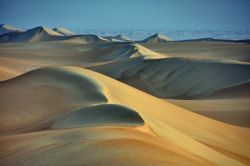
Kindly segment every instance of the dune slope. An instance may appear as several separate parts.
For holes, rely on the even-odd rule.
[[[163,58],[165,59],[148,60],[136,59],[128,61],[113,62],[113,63],[90,67],[93,70],[104,74],[140,89],[158,97],[167,98],[187,99],[201,97],[207,97],[223,89],[230,88],[241,85],[242,84],[249,83],[250,79],[250,65],[247,63],[225,62],[207,61],[194,60],[182,58]],[[242,89],[247,90],[247,87]]]

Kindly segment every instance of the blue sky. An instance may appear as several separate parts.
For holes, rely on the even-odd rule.
[[[35,26],[42,25],[50,27],[63,26],[74,29],[110,29],[114,30],[121,29],[209,29],[220,30],[243,29],[250,29],[250,0],[0,0],[0,23],[9,24],[22,28],[30,28]]]

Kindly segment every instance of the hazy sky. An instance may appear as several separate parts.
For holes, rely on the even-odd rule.
[[[17,27],[26,28],[42,25],[50,27],[63,26],[70,28],[89,29],[164,29],[211,29],[220,30],[243,29],[250,29],[250,0],[0,0],[0,23],[9,24]]]

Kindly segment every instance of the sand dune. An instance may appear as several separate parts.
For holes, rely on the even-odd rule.
[[[18,32],[23,32],[24,30],[17,28],[14,27],[10,25],[4,24],[0,24],[0,35],[5,33]]]
[[[180,166],[197,165],[211,165],[210,163],[190,154],[183,150],[178,149],[173,145],[163,146],[164,142],[160,139],[147,133],[141,131],[135,128],[127,127],[88,127],[76,129],[63,130],[25,134],[0,138],[1,146],[1,162],[3,165],[10,166],[14,162],[18,162],[19,165],[52,165],[56,166],[77,165],[85,164],[90,166],[103,165],[139,166],[137,165],[150,166],[154,165],[159,166],[164,166],[168,164]]]
[[[117,35],[115,36],[104,36],[104,38],[108,39],[110,41],[117,42],[115,41],[119,42],[134,41],[128,37],[124,35]]]
[[[52,128],[72,128],[86,126],[92,126],[105,125],[116,126],[114,125],[121,126],[140,126],[144,125],[144,121],[143,120],[138,113],[137,113],[129,108],[120,105],[110,104],[97,104],[99,105],[94,105],[89,107],[85,107],[71,112],[63,117],[59,119],[55,120],[55,122],[52,126]]]
[[[158,34],[155,34],[143,40],[142,43],[158,43],[171,41],[172,40],[168,37],[162,34],[156,33]]]
[[[175,57],[181,57],[201,60],[228,61],[232,60],[230,61],[250,62],[250,46],[249,44],[232,41],[226,41],[228,42],[222,41],[218,41],[210,40],[212,41],[196,40],[191,40],[187,41],[175,41],[164,43],[140,43],[144,46],[152,50],[157,52],[169,54]]]
[[[68,39],[66,43],[54,42],[46,42],[26,44],[7,45],[0,48],[0,57],[7,58],[12,58],[20,60],[27,59],[34,64],[40,63],[41,68],[45,66],[64,65],[86,67],[124,82],[158,97],[165,98],[172,98],[187,99],[213,96],[222,90],[232,88],[249,83],[249,63],[234,60],[229,58],[225,60],[224,54],[221,59],[202,59],[202,53],[198,51],[196,54],[197,58],[190,58],[186,56],[178,57],[170,50],[168,54],[166,51],[159,52],[153,51],[137,43],[123,42],[106,42],[96,36],[83,36],[74,36],[79,39],[82,43],[75,43]],[[247,48],[240,43],[240,47],[246,48],[246,53],[243,48],[243,53],[238,50],[234,55],[244,55],[244,59],[247,60]],[[239,88],[240,93],[231,93],[233,97],[237,97],[241,93],[247,92],[247,87]],[[6,78],[8,74],[2,72],[3,78]],[[219,42],[220,47],[232,48],[232,46],[222,46]],[[27,72],[31,69],[35,69],[35,67],[27,67]],[[217,46],[217,43],[213,43],[213,47]],[[210,42],[207,47],[212,47]],[[20,73],[26,72],[22,70]],[[206,47],[203,42],[203,47]]]
[[[223,39],[209,38],[197,38],[199,39],[194,39],[182,40],[178,42],[186,42],[201,41],[206,41],[221,42],[230,42],[233,43],[231,42],[238,43],[248,43],[249,45],[250,41],[250,40],[246,39],[240,40],[233,40]]]
[[[71,31],[70,30],[63,27],[58,27],[60,28],[53,28],[52,30],[57,32],[61,34],[66,36],[70,36],[75,35],[75,33]]]
[[[207,97],[220,90],[240,85],[240,84],[249,83],[250,79],[250,64],[238,63],[207,61],[201,61],[179,58],[166,58],[159,60],[144,60],[136,59],[132,61],[119,62],[115,62],[111,64],[106,64],[94,67],[91,67],[91,69],[117,79],[128,84],[161,98],[186,98]],[[247,90],[247,87],[243,89]]]
[[[217,99],[212,98],[212,99],[187,100],[167,99],[165,99],[169,102],[194,112],[208,117],[220,121],[230,124],[245,127],[250,127],[250,105],[249,98],[231,98],[229,99],[225,98]]]
[[[20,32],[4,34],[5,35],[0,36],[0,41],[3,42],[34,42],[45,41],[52,40],[54,36],[54,38],[55,38],[62,35],[48,28],[40,26],[33,29],[30,29],[24,32]]]
[[[92,142],[87,140],[97,136],[100,141],[110,142],[101,145],[118,151],[117,163],[122,163],[128,161],[123,156],[129,152],[135,154],[137,158],[148,158],[146,164],[158,161],[154,165],[162,165],[166,164],[183,165],[192,163],[192,165],[245,165],[249,164],[249,153],[250,145],[248,140],[250,139],[249,129],[232,126],[203,117],[169,103],[161,100],[100,74],[87,70],[75,67],[60,67],[56,68],[46,68],[33,71],[11,80],[3,82],[0,86],[1,90],[1,133],[25,132],[35,130],[47,129],[49,124],[53,124],[59,117],[60,120],[55,123],[63,124],[61,127],[69,127],[65,124],[71,124],[71,120],[85,114],[83,113],[69,114],[69,120],[60,117],[62,114],[78,108],[98,103],[106,103],[122,105],[137,112],[141,116],[145,123],[151,130],[144,133],[139,129],[129,127],[124,129],[120,128],[116,129],[112,127],[106,129],[111,131],[105,138],[101,133],[108,133],[105,129],[94,128],[78,129],[70,131],[54,131],[22,135],[1,137],[0,141],[3,145],[4,151],[1,150],[1,160],[8,165],[14,161],[25,165],[25,161],[31,165],[38,162],[41,157],[49,153],[53,153],[58,151],[60,146],[59,142],[54,142],[55,137],[63,137],[62,144],[66,143],[71,140],[64,139],[68,132],[70,139],[81,139],[82,137],[80,133],[84,133],[85,143],[80,143],[75,146],[83,148],[78,149],[74,146],[66,146],[65,151],[71,152],[70,155],[83,154],[90,160],[80,160],[93,165],[91,158],[99,156],[86,155],[85,146],[90,146]],[[64,156],[68,156],[68,153],[59,153],[61,157],[49,158],[44,162],[39,161],[42,164],[57,162]],[[153,150],[151,159],[144,153],[147,147]],[[96,164],[102,161],[104,164],[108,164],[111,160],[103,160],[101,155],[99,160],[95,160]],[[120,151],[118,146],[124,144],[130,147],[124,151]],[[112,139],[112,128],[119,132],[120,137],[114,136]],[[28,146],[34,146],[35,155],[32,155],[30,150],[24,147]],[[132,139],[127,139],[126,133],[135,132],[131,135]],[[160,137],[164,143],[155,142],[156,137]],[[32,141],[26,142],[27,138],[41,143],[36,145]],[[153,147],[148,143],[142,144],[146,139],[153,143]],[[18,150],[17,156],[6,157]],[[12,144],[5,144],[5,140],[13,140]],[[159,158],[159,154],[165,154],[166,158]],[[55,146],[44,151],[42,149],[49,146]],[[90,113],[99,114],[99,112],[95,109]],[[156,144],[162,147],[162,150],[154,146]],[[99,143],[91,149],[99,148]],[[145,162],[140,163],[134,163],[134,165],[140,165]],[[136,147],[143,147],[138,151]],[[131,117],[131,113],[125,115]],[[74,136],[69,132],[75,132]],[[152,136],[154,132],[158,136]],[[75,161],[69,161],[68,165]],[[18,147],[23,147],[21,151]],[[34,157],[30,160],[30,155]],[[96,129],[101,132],[95,132]],[[120,138],[126,142],[120,141]],[[126,112],[131,112],[126,109]]]
[[[168,165],[181,166],[197,165],[242,166],[250,165],[249,100],[249,85],[250,79],[249,52],[250,48],[247,42],[213,40],[207,39],[183,41],[178,42],[172,41],[161,35],[154,35],[142,42],[130,41],[123,36],[101,37],[94,35],[69,35],[60,33],[44,27],[38,27],[24,32],[12,32],[0,36],[0,101],[0,165],[12,165],[16,163],[27,166],[40,165],[105,165],[164,166]]]
[[[99,47],[95,50],[94,51],[93,56],[98,57],[93,61],[110,61],[127,59],[136,58],[140,57],[144,59],[156,59],[165,58],[168,56],[166,55],[157,53],[150,50],[136,43],[121,44],[119,43],[112,43]]]
[[[82,43],[96,42],[101,41],[107,41],[106,39],[99,37],[95,35],[81,35],[65,36],[60,33],[57,32],[48,28],[39,26],[40,27],[35,27],[37,28],[30,29],[24,32],[16,32],[0,35],[0,42],[4,43],[9,42],[9,43],[28,42],[34,42],[53,41],[58,41],[62,40],[63,41],[68,40],[72,41],[73,40],[81,40]]]
[[[217,98],[233,98],[237,96],[239,98],[250,98],[250,83],[248,82],[246,83],[240,84],[240,85],[227,88],[222,89],[218,91],[217,91],[208,97]]]
[[[107,99],[102,93],[101,88],[90,79],[81,76],[76,73],[66,72],[56,70],[44,69],[28,73],[24,75],[5,82],[2,82],[0,86],[1,92],[1,114],[8,112],[6,115],[1,117],[0,133],[20,132],[19,131],[31,130],[44,127],[43,123],[44,119],[54,116],[58,113],[62,113],[92,104],[104,103]],[[86,89],[81,90],[82,85]]]

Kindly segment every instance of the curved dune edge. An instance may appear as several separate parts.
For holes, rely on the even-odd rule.
[[[140,126],[144,125],[144,121],[143,120],[137,112],[121,105],[111,104],[96,104],[98,105],[94,105],[87,107],[81,108],[77,110],[71,112],[67,114],[63,117],[55,120],[54,124],[52,124],[51,128],[54,129],[67,128],[71,128],[87,126],[97,126],[102,125],[107,126],[105,125],[112,126]]]
[[[141,116],[145,123],[156,135],[162,139],[165,145],[173,145],[178,148],[182,149],[192,156],[197,156],[208,163],[206,165],[247,165],[250,161],[249,151],[250,147],[249,140],[250,136],[249,129],[245,128],[236,127],[212,120],[188,111],[135,89],[129,86],[97,73],[85,69],[74,67],[59,67],[57,68],[48,68],[36,70],[0,84],[0,88],[16,83],[19,78],[22,79],[33,86],[32,81],[36,80],[51,84],[52,84],[48,91],[58,90],[52,93],[52,98],[58,95],[58,91],[64,90],[64,94],[67,99],[66,101],[71,101],[67,104],[68,109],[63,111],[66,112],[73,107],[80,107],[84,104],[82,103],[86,98],[90,101],[83,103],[87,105],[90,104],[107,102],[113,104],[123,105],[138,112]],[[211,147],[216,147],[234,154],[235,155],[228,155]],[[35,133],[33,134],[26,134],[16,137],[35,137],[40,133]],[[8,137],[2,137],[0,140],[3,143],[7,139],[15,139],[16,136],[10,136]],[[89,94],[93,94],[93,89],[97,96],[89,96]],[[85,82],[79,87],[79,80]],[[82,88],[86,85],[90,85],[82,91]],[[61,99],[57,102],[60,103],[65,100]],[[35,78],[38,74],[42,78]],[[21,91],[20,92],[18,95],[26,93]],[[61,113],[61,109],[58,107],[59,112],[56,113]],[[46,117],[51,116],[46,113]],[[132,129],[131,130],[139,131],[140,130]],[[78,101],[74,102],[77,97]],[[100,99],[96,99],[98,95]],[[52,77],[56,79],[51,80]],[[51,131],[48,136],[52,134]],[[201,165],[200,163],[194,165]],[[88,80],[86,84],[86,79]],[[83,94],[79,92],[84,92]]]

